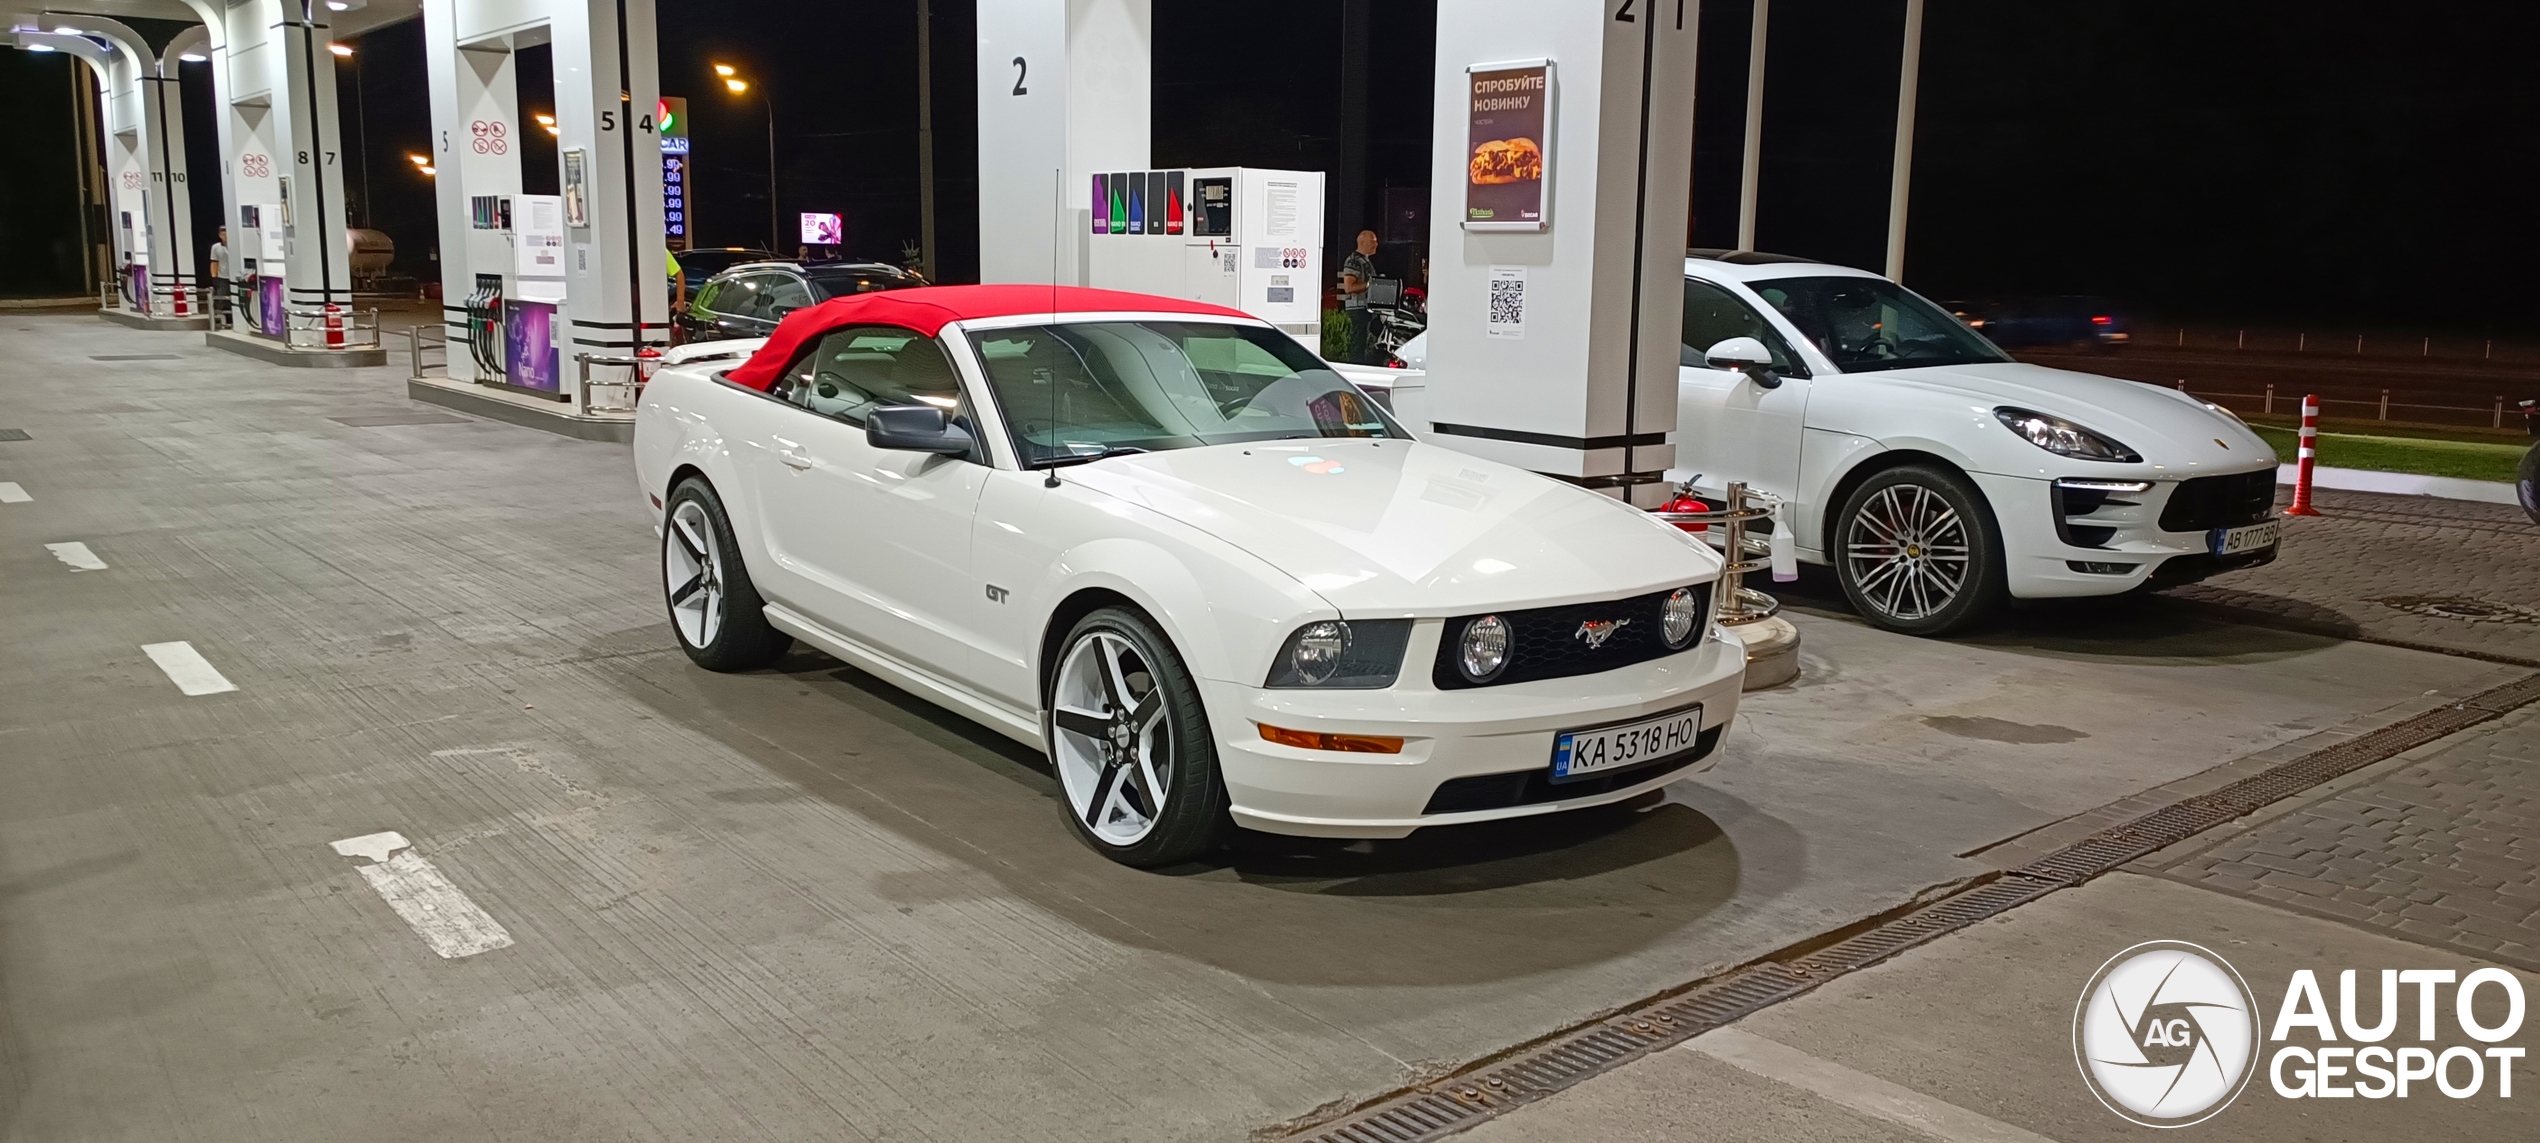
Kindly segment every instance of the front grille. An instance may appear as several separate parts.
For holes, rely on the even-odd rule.
[[[2277,484],[2277,470],[2270,468],[2246,473],[2198,477],[2181,482],[2168,499],[2159,521],[2162,531],[2187,532],[2260,523],[2271,515]]]
[[[1429,815],[1505,808],[1596,796],[1682,770],[1711,755],[1725,727],[1725,723],[1700,731],[1693,749],[1599,776],[1555,784],[1550,779],[1550,764],[1526,771],[1453,779],[1440,784],[1422,812]]]
[[[1484,616],[1470,615],[1449,619],[1444,626],[1433,670],[1433,682],[1442,690],[1492,686],[1597,673],[1647,661],[1693,648],[1707,625],[1712,593],[1710,585],[1691,585],[1700,600],[1693,637],[1681,649],[1667,649],[1661,631],[1664,602],[1676,588],[1625,599],[1494,613],[1510,626],[1509,660],[1498,675],[1480,684],[1465,678],[1456,664],[1466,623]],[[1602,644],[1592,647],[1581,633],[1586,623],[1619,622]]]

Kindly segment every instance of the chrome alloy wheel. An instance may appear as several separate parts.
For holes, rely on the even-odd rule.
[[[1053,761],[1073,811],[1095,837],[1112,846],[1132,846],[1148,836],[1163,814],[1166,792],[1174,779],[1173,734],[1164,694],[1137,646],[1117,633],[1097,630],[1076,641],[1062,663],[1053,697]]]
[[[680,635],[690,647],[709,648],[723,629],[725,596],[723,557],[716,543],[714,525],[701,501],[684,497],[676,502],[668,520],[668,541],[663,545],[664,577],[672,615]]]
[[[1857,591],[1894,621],[1911,622],[1927,618],[1947,608],[1967,586],[1972,545],[1966,523],[1939,493],[1917,484],[1905,483],[1882,488],[1856,510],[1846,528],[1844,558]]]

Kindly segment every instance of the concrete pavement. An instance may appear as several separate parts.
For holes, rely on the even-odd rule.
[[[2462,938],[2487,939],[2461,920],[2485,914],[2455,910],[2436,928],[2420,928],[2413,913],[2338,912],[2338,889],[2393,876],[2412,880],[2431,903],[2516,902],[2527,922],[2534,857],[2511,848],[2540,832],[2540,802],[2525,788],[2540,712],[2529,708],[2359,772],[2315,793],[1832,982],[1814,992],[1519,1109],[1466,1134],[1474,1143],[1709,1139],[2024,1143],[2140,1139],[2146,1129],[2117,1117],[2083,1085],[2073,1046],[2074,1007],[2100,963],[2144,940],[2188,941],[2220,954],[2249,984],[2269,1033],[2297,970],[2312,970],[2335,1011],[2340,970],[2448,970],[2462,976],[2486,966],[2519,971],[2526,995],[2540,984],[2526,958],[2478,955]],[[2321,1044],[2307,1028],[2263,1043],[2259,1073],[2224,1111],[2190,1131],[2261,1143],[2409,1138],[2432,1142],[2540,1136],[2540,1084],[2529,1058],[2540,1046],[2540,1020],[2497,1042],[2474,1041],[2457,1028],[2452,993],[2439,995],[2430,1050],[2516,1048],[2510,1097],[2502,1096],[2491,1058],[2479,1093],[2455,1098],[2420,1080],[2406,1099],[2285,1098],[2265,1071],[2277,1048]],[[2405,832],[2433,835],[2450,856],[2391,854],[2389,841],[2345,846],[2370,808],[2409,805],[2429,784],[2487,790],[2494,808],[2423,805],[2427,829],[2407,831],[2405,811],[2379,815]],[[2418,1045],[2413,988],[2404,985],[2390,1048]],[[2471,1011],[2485,1027],[2506,1023],[2503,991],[2481,989]],[[2242,880],[2253,854],[2322,860]],[[2356,1014],[2376,1020],[2378,985],[2366,984]],[[2517,895],[2474,880],[2489,870],[2526,889]],[[2283,1077],[2299,1088],[2297,1059]]]
[[[1,443],[0,568],[0,1135],[0,1140],[332,1137],[1229,1139],[1366,1098],[1991,870],[1979,852],[2122,798],[2327,732],[2388,722],[2522,673],[2496,664],[2222,621],[2173,604],[2038,614],[1975,641],[1901,640],[1827,609],[1801,615],[1811,658],[1802,685],[1752,697],[1718,770],[1652,806],[1348,846],[1253,839],[1223,860],[1162,876],[1117,869],[1068,837],[1037,758],[816,653],[743,677],[694,670],[662,629],[654,546],[623,450],[413,406],[395,369],[295,373],[82,317],[0,318],[0,424],[29,436]],[[436,942],[428,904],[464,901],[502,929]],[[174,643],[234,689],[185,686]],[[393,830],[408,846],[351,844]]]

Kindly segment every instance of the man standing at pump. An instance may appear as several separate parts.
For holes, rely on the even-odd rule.
[[[1375,314],[1367,307],[1369,282],[1376,276],[1371,256],[1378,250],[1379,240],[1374,230],[1362,230],[1357,234],[1355,251],[1345,259],[1341,267],[1341,304],[1349,320],[1350,340],[1346,355],[1352,363],[1368,364],[1376,341]]]

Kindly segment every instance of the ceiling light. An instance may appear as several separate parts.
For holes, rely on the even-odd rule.
[[[350,46],[340,43],[330,43],[328,50],[335,55],[341,57],[350,57],[355,53]]]
[[[728,65],[717,64],[713,65],[715,73],[721,77],[731,77],[736,74],[736,70],[732,67]]]
[[[408,159],[419,166],[424,166],[429,165],[429,159],[423,155],[409,153]]]
[[[437,174],[437,170],[434,166],[428,165],[424,165],[419,167],[420,172],[429,176]]]
[[[741,93],[746,91],[749,85],[744,81],[737,79],[726,79],[725,84],[730,92]]]
[[[546,132],[552,135],[560,135],[560,131],[558,127],[550,125],[545,127]]]
[[[326,6],[329,10],[339,12],[347,10],[350,6],[345,0],[326,0]]]
[[[538,113],[533,116],[541,125],[553,126],[556,122],[555,117],[551,115],[542,113]]]
[[[179,54],[179,59],[183,62],[198,63],[206,61],[207,57],[199,53],[189,52]]]

